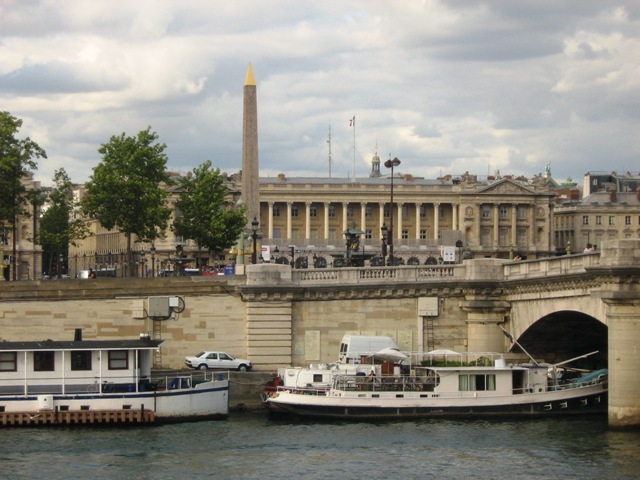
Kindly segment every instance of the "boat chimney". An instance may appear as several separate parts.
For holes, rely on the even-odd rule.
[[[74,337],[74,341],[82,341],[82,329],[80,328],[76,328],[75,330]]]

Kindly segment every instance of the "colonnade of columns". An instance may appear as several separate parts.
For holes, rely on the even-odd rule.
[[[534,212],[535,205],[522,203],[478,203],[466,205],[447,202],[401,202],[394,202],[393,223],[393,237],[397,239],[438,239],[443,225],[448,230],[466,230],[467,240],[476,245],[494,248],[501,246],[527,246],[536,244],[536,234]],[[271,201],[262,203],[267,205],[267,218],[263,219],[269,238],[274,238],[274,228],[280,228],[279,237],[291,239],[295,222],[295,215],[303,218],[298,224],[300,233],[304,232],[304,238],[308,239],[312,238],[312,227],[316,227],[314,238],[329,240],[332,226],[336,231],[333,236],[338,238],[344,230],[348,229],[351,220],[355,221],[359,229],[366,232],[369,228],[372,238],[378,238],[380,228],[389,218],[389,202],[310,202]],[[491,205],[491,214],[483,219],[483,205]],[[509,213],[501,218],[500,205],[509,207]],[[323,220],[317,221],[311,216],[314,204],[317,208],[316,213]],[[509,228],[508,237],[501,240],[501,228]],[[294,204],[301,206],[304,211],[294,215]],[[525,236],[518,237],[518,227],[526,230]],[[524,216],[518,216],[518,208],[526,208]],[[415,216],[412,222],[407,216],[407,212],[412,212]],[[285,210],[285,218],[279,221],[278,216]],[[330,214],[332,205],[335,209],[335,216]],[[279,206],[277,214],[274,218],[275,205]],[[490,234],[483,240],[483,231]],[[354,210],[360,204],[359,213]],[[351,205],[354,211],[348,211]]]

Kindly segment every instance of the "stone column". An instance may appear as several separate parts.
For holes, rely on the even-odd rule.
[[[459,208],[459,204],[453,203],[452,204],[452,230],[459,230],[459,219],[458,214]]]
[[[268,202],[268,235],[270,239],[273,239],[273,215],[274,203],[272,202]]]
[[[327,240],[329,239],[329,211],[330,203],[325,201],[324,206],[324,239]]]
[[[497,248],[499,244],[499,225],[500,221],[499,210],[499,204],[494,204],[493,209],[493,249]]]
[[[439,209],[440,203],[435,203],[433,204],[434,208],[434,226],[433,239],[436,240],[438,239],[439,229]]]
[[[343,223],[342,221],[343,226],[342,231],[343,231],[347,230],[348,226],[348,218],[347,214],[348,206],[348,202],[343,202],[342,205],[343,219]]]
[[[276,296],[265,301],[264,293],[252,291],[251,287],[263,288],[268,287],[274,288],[291,283],[291,269],[288,265],[260,264],[247,266],[247,284],[248,288],[243,298],[246,302],[247,350],[248,357],[256,370],[277,370],[278,367],[291,366],[293,337],[292,330],[293,321],[292,316],[292,303],[289,299],[282,296]]]
[[[511,207],[512,211],[511,214],[512,212],[511,218],[512,216],[511,225],[512,223],[511,232],[511,245],[516,249],[518,249],[517,240],[517,204],[512,204]]]
[[[382,227],[385,222],[384,221],[384,207],[385,203],[384,202],[380,202],[379,205],[379,227],[382,228]],[[382,232],[378,232],[379,234]]]
[[[394,220],[397,226],[396,230],[397,234],[396,233],[395,239],[402,240],[402,229],[403,217],[402,213],[403,209],[403,203],[395,202],[397,206],[397,212],[396,219]],[[394,249],[398,244],[394,240]],[[394,253],[396,256],[398,255]]]
[[[415,239],[418,240],[420,239],[421,221],[421,217],[420,215],[422,203],[416,203],[415,206],[416,210],[415,225],[416,223]]]
[[[306,202],[305,205],[305,236],[308,241],[310,238],[310,212],[311,202]]]
[[[608,398],[608,417],[609,425],[613,427],[640,427],[640,383],[638,379],[638,365],[640,365],[640,304],[640,298],[607,298],[602,300],[607,304],[609,385]]]
[[[292,202],[287,202],[287,239],[291,239],[292,235]]]
[[[640,239],[622,239],[604,242],[600,247],[601,252],[599,265],[589,268],[588,271],[603,278],[600,289],[591,292],[591,298],[601,298],[606,306],[606,322],[608,326],[608,368],[609,372],[608,415],[609,425],[613,427],[640,427],[640,383],[638,379],[638,365],[640,365],[640,287],[637,280],[640,276]]]
[[[366,233],[366,202],[362,202],[361,205],[361,216],[360,229]]]
[[[535,218],[536,214],[536,210],[535,205],[531,204],[533,205],[529,205],[528,213],[529,237],[529,248],[536,245],[536,235],[535,231],[536,229],[535,224],[536,226],[536,220]],[[552,224],[550,228],[553,228]],[[565,245],[566,247],[566,242]]]

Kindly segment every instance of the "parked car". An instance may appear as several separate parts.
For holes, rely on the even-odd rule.
[[[252,367],[251,362],[245,359],[235,358],[225,352],[217,351],[203,351],[194,356],[189,356],[185,357],[185,362],[188,367],[201,370],[214,369],[249,371]]]

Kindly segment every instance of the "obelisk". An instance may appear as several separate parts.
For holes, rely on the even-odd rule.
[[[258,128],[257,105],[256,84],[251,65],[249,63],[244,88],[243,115],[242,171],[242,198],[247,208],[247,230],[251,230],[251,223],[255,217],[260,222],[259,195],[259,170],[258,147]]]

